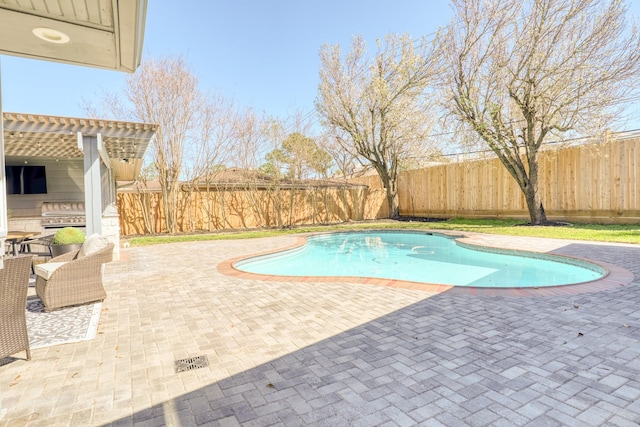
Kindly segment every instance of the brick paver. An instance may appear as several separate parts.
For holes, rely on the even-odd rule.
[[[91,341],[33,350],[33,361],[16,360],[0,367],[1,405],[9,411],[0,424],[10,426],[95,425],[134,426],[249,425],[461,425],[634,425],[640,422],[640,246],[475,235],[484,242],[499,247],[535,249],[615,264],[636,274],[631,284],[597,292],[531,297],[435,292],[350,282],[263,281],[224,275],[216,267],[226,259],[294,244],[296,237],[190,243],[123,249],[124,260],[108,264],[105,275],[107,291],[97,337]],[[174,370],[174,360],[205,354],[211,366],[177,374]]]

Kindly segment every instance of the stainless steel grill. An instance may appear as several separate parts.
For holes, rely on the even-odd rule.
[[[86,225],[86,219],[84,202],[44,202],[42,206],[42,225],[44,229],[60,228],[68,226],[83,227]]]

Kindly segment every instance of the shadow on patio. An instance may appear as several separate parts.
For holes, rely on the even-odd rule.
[[[410,425],[427,422],[431,425],[522,425],[535,422],[547,425],[601,424],[626,425],[640,422],[640,307],[638,248],[580,244],[569,244],[555,252],[617,263],[633,271],[637,279],[627,286],[610,291],[570,296],[527,298],[469,296],[446,292],[421,301],[286,355],[116,421],[112,425],[128,425],[141,422],[145,425],[332,425]],[[179,373],[184,382],[197,378],[202,369]]]

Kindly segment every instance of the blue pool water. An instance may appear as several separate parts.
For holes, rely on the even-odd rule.
[[[521,256],[471,249],[446,236],[419,232],[387,232],[383,231],[324,234],[309,237],[305,245],[300,248],[252,258],[235,263],[234,267],[243,271],[261,274],[291,276],[346,276],[369,277],[461,286],[486,287],[539,287],[572,284],[590,281],[603,277],[606,271],[598,266],[560,257],[548,257],[527,253]]]

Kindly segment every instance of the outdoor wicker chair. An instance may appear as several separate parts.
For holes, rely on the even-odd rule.
[[[114,243],[108,243],[103,248],[87,255],[83,255],[83,249],[69,252],[54,258],[47,262],[36,266],[36,293],[43,303],[46,311],[69,306],[105,300],[106,296],[102,281],[102,264],[112,261]]]
[[[31,255],[19,255],[18,256],[6,257],[3,260],[4,267],[0,271],[0,359],[24,350],[26,351],[27,361],[31,359],[26,320],[26,304],[31,264]]]

